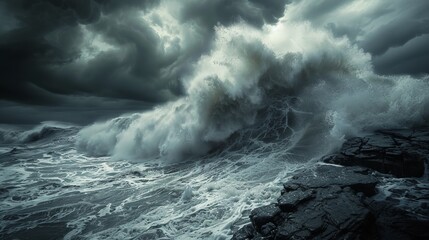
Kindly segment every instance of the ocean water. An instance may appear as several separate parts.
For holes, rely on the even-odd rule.
[[[251,209],[275,201],[282,186],[294,170],[316,164],[319,157],[338,148],[345,138],[360,135],[378,128],[401,128],[425,125],[429,119],[429,77],[395,76],[381,76],[374,73],[370,56],[344,38],[338,38],[305,22],[289,22],[286,15],[276,24],[257,29],[240,22],[227,28],[218,25],[211,49],[196,62],[182,80],[185,92],[183,97],[145,112],[126,115],[84,127],[61,123],[48,122],[29,129],[22,129],[3,126],[0,132],[0,239],[229,239],[234,231],[246,223]]]
[[[75,143],[76,135],[80,128],[73,126],[60,128],[51,124],[37,127],[40,139],[24,137],[24,142],[16,143],[2,144],[0,159],[1,163],[0,216],[2,220],[0,224],[1,239],[164,239],[228,239],[234,230],[247,222],[250,209],[264,204],[276,198],[281,188],[281,184],[291,171],[303,167],[304,163],[296,160],[285,151],[273,151],[273,147],[281,149],[283,144],[257,143],[246,145],[244,149],[232,145],[222,148],[204,156],[194,157],[177,162],[171,161],[165,163],[158,158],[145,161],[132,161],[113,159],[109,157],[91,157],[76,150]]]

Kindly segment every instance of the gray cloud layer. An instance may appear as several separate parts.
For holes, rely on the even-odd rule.
[[[406,1],[400,0],[349,1],[337,0],[327,0],[314,3],[315,1],[303,0],[301,1],[294,1],[289,7],[294,8],[295,14],[290,18],[295,19],[306,20],[317,26],[326,28],[330,30],[337,36],[346,36],[373,56],[375,70],[382,74],[416,74],[429,73],[429,69],[426,63],[429,62],[429,44],[423,44],[424,40],[429,36],[429,16],[427,13],[429,9],[429,1],[423,0]]]
[[[0,3],[0,64],[1,68],[0,97],[0,108],[1,122],[29,122],[23,111],[33,113],[34,121],[69,119],[76,122],[87,122],[98,118],[94,115],[107,115],[146,108],[150,105],[175,99],[182,94],[180,79],[198,58],[209,49],[216,25],[228,25],[243,21],[256,27],[275,22],[283,15],[285,7],[294,9],[290,20],[310,21],[313,25],[328,29],[338,36],[346,36],[365,50],[372,54],[376,71],[387,74],[417,74],[428,73],[429,51],[428,41],[429,21],[426,13],[429,8],[429,2],[425,0],[405,1],[351,1],[329,0],[315,2],[307,0],[296,1],[260,0],[189,0],[185,1],[127,0],[118,1],[112,0],[6,0]],[[64,117],[77,114],[81,117]]]

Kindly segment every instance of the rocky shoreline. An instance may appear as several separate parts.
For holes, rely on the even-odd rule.
[[[429,129],[418,130],[391,130],[379,131],[364,137],[356,137],[346,141],[339,152],[325,157],[317,164],[313,168],[297,171],[289,181],[285,183],[277,202],[251,210],[250,222],[233,234],[232,240],[257,239],[407,239],[429,239],[429,179],[428,175],[429,143]]]

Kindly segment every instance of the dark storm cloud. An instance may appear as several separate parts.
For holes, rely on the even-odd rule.
[[[429,1],[421,0],[410,2],[402,1],[400,5],[391,8],[391,14],[396,19],[392,19],[366,35],[365,39],[357,43],[362,47],[373,54],[374,58],[374,64],[377,71],[383,74],[416,74],[429,73],[428,62],[429,44],[427,44],[429,29],[429,16],[427,13],[429,9]]]
[[[415,50],[412,46],[416,46],[422,37],[429,32],[429,16],[427,13],[429,9],[429,1],[425,0],[406,1],[396,0],[353,1],[331,0],[320,1],[316,2],[307,0],[296,0],[289,6],[293,14],[292,19],[305,20],[309,21],[314,25],[324,27],[330,30],[338,37],[345,35],[353,42],[371,54],[375,59],[375,70],[380,73],[385,74],[416,74],[429,73],[429,69],[424,67],[427,57],[423,56],[429,51],[429,44],[419,44],[419,51]]]
[[[424,34],[429,33],[429,19],[425,19],[423,15],[421,19],[406,19],[394,20],[382,26],[381,25],[379,30],[368,34],[367,38],[360,43],[363,48],[370,52],[374,55],[381,55],[385,53],[388,49],[393,47],[402,46],[411,40]],[[386,36],[390,36],[387,39]]]
[[[295,3],[301,4],[298,9],[299,9],[299,14],[297,14],[297,18],[304,19],[311,19],[312,21],[323,20],[324,17],[328,14],[334,11],[344,5],[350,2],[342,0],[335,0],[313,1],[304,1],[296,0],[292,2]]]
[[[75,96],[116,99],[125,103],[127,99],[153,103],[162,102],[173,99],[182,94],[179,79],[187,70],[187,66],[198,58],[206,49],[217,24],[228,25],[241,20],[257,26],[262,26],[264,22],[274,22],[282,15],[284,8],[284,1],[241,0],[237,1],[220,0],[216,1],[199,1],[193,0],[185,1],[97,0],[7,0],[0,3],[1,22],[0,33],[0,64],[1,68],[0,99],[31,105],[58,106],[67,106],[83,104]],[[196,34],[192,36],[181,36],[189,39],[171,39],[165,40],[161,33],[157,32],[156,26],[164,27],[165,16],[151,13],[158,8],[163,8],[176,13],[171,15],[177,23],[178,32],[183,24],[194,25]],[[169,8],[170,4],[179,5],[180,9]],[[150,19],[143,17],[151,15]]]
[[[109,87],[111,79],[96,79],[104,75],[121,77],[116,71],[123,64],[129,64],[129,58],[120,62],[112,56],[98,56],[87,65],[73,63],[81,56],[84,37],[82,26],[98,23],[102,14],[115,16],[121,13],[124,7],[146,7],[140,3],[149,1],[124,1],[123,7],[116,3],[119,1],[42,1],[8,1],[3,5],[4,11],[13,12],[18,25],[15,29],[2,33],[0,45],[0,63],[5,71],[1,72],[3,76],[1,97],[18,101],[48,104],[57,102],[52,100],[57,98],[56,94],[83,94],[109,96],[115,97],[122,94],[114,94],[104,89]],[[157,100],[153,97],[149,96],[147,100]],[[151,44],[142,41],[140,45]],[[127,79],[123,79],[122,83],[127,84]],[[132,98],[126,95],[121,97]],[[78,72],[76,68],[83,69]],[[145,99],[144,95],[141,99]]]
[[[183,8],[182,16],[184,20],[198,21],[203,25],[209,27],[213,26],[218,23],[225,25],[236,22],[239,20],[243,20],[247,23],[257,26],[261,26],[265,23],[270,23],[274,22],[283,15],[284,8],[287,1],[269,0],[238,0],[234,1],[226,0],[219,0],[215,1],[211,0],[192,0],[186,2],[186,7]]]
[[[383,73],[388,74],[414,73],[416,74],[429,72],[429,49],[428,45],[429,41],[429,33],[421,36],[416,37],[408,41],[403,45],[396,47],[389,48],[383,55],[374,57],[373,61],[376,68],[382,69]]]

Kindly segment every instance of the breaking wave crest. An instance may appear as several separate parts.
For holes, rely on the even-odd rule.
[[[4,144],[17,143],[25,144],[45,140],[55,136],[63,135],[65,132],[75,130],[78,128],[76,126],[64,123],[56,122],[44,122],[29,130],[15,129],[8,129],[6,128],[0,129],[0,143]]]
[[[152,158],[179,159],[185,157],[205,154],[219,146],[226,148],[247,146],[251,142],[282,142],[282,147],[289,150],[297,149],[300,144],[322,147],[333,147],[345,137],[378,128],[410,127],[425,124],[429,119],[429,80],[427,76],[419,78],[408,76],[379,76],[372,71],[371,56],[352,44],[345,38],[336,38],[324,30],[313,29],[308,23],[290,22],[282,18],[277,24],[264,26],[262,30],[253,28],[242,23],[229,27],[217,27],[211,50],[194,64],[190,73],[183,77],[182,82],[186,93],[184,97],[146,112],[123,116],[101,123],[96,123],[81,130],[77,139],[77,148],[92,155],[111,155],[117,158]]]

